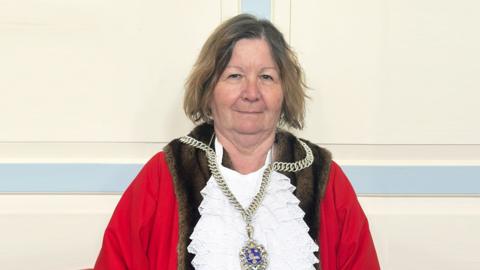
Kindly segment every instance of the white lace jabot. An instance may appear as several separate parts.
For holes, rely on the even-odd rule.
[[[313,264],[318,263],[318,258],[312,253],[318,251],[318,247],[308,233],[309,228],[303,219],[304,213],[299,206],[299,200],[292,194],[295,189],[288,177],[273,170],[264,200],[253,217],[254,239],[264,246],[268,255],[268,269],[283,270],[298,270],[315,269]],[[196,270],[240,270],[239,252],[247,239],[245,224],[238,210],[234,209],[220,189],[212,175],[202,191],[203,200],[199,207],[201,216],[190,237],[191,241],[187,251],[195,255],[192,264]],[[247,207],[259,189],[262,175],[266,165],[255,172],[245,175],[222,166],[223,146],[215,139],[215,146],[218,164],[227,184],[242,206]],[[270,155],[269,153],[265,164],[270,164]]]

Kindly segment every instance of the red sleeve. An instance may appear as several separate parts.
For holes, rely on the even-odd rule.
[[[121,198],[106,229],[101,250],[96,262],[94,269],[99,270],[107,269],[111,270],[134,269],[148,269],[147,249],[148,242],[157,204],[156,200],[157,196],[160,171],[161,166],[159,164],[163,154],[159,153],[150,160],[142,169],[124,193]]]
[[[320,257],[322,270],[376,270],[380,268],[373,241],[371,236],[367,219],[358,201],[354,191],[349,181],[341,169],[336,163],[332,162],[329,178],[324,197],[321,204],[320,211],[320,227],[318,235],[320,244]]]

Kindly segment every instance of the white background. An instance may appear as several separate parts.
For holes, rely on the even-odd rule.
[[[221,21],[239,13],[240,1],[227,0],[207,1],[156,1],[2,0],[0,8],[0,162],[60,162],[64,163],[93,162],[113,163],[144,162],[172,138],[185,134],[192,126],[182,113],[183,84],[201,46],[209,34]],[[297,52],[305,70],[311,98],[308,108],[306,129],[299,134],[328,147],[341,164],[445,165],[463,165],[480,164],[479,88],[480,61],[477,11],[480,7],[477,1],[390,0],[298,1],[274,0],[272,4],[272,18]],[[92,266],[101,243],[102,233],[119,195],[43,195],[1,194],[0,199],[0,268],[5,269],[76,269]],[[480,201],[476,198],[446,197],[380,197],[360,197],[369,218],[383,269],[478,269],[480,262],[479,253]]]

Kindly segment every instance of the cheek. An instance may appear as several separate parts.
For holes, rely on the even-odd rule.
[[[272,103],[273,103],[274,108],[273,110],[279,113],[280,113],[281,110],[283,106],[284,98],[282,90],[279,90],[278,92],[273,99]]]
[[[221,103],[221,98],[222,94],[220,93],[221,91],[221,89],[216,89],[219,87],[217,86],[213,91],[211,94],[210,102],[209,104],[212,111],[214,110],[218,110],[219,106]]]
[[[226,91],[223,89],[214,89],[211,100],[209,105],[210,107],[212,112],[216,112],[220,114],[221,111],[225,110],[225,108],[229,106],[229,102],[230,98],[228,95],[228,91]]]
[[[212,104],[216,104],[217,109],[221,109],[223,107],[229,107],[233,105],[238,99],[238,91],[235,91],[235,89],[218,89],[217,91],[213,93],[213,95]]]
[[[213,111],[217,111],[221,108],[221,104],[216,96],[214,95],[210,103],[210,107],[212,111],[213,113]]]

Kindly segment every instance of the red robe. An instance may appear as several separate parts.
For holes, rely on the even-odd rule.
[[[123,269],[138,270],[177,270],[177,248],[179,228],[178,207],[172,176],[167,165],[165,154],[161,152],[154,156],[143,168],[122,196],[115,210],[105,233],[101,250],[95,266],[96,270],[119,270]],[[375,270],[380,268],[366,217],[359,204],[353,189],[347,178],[338,165],[332,161],[330,167],[329,176],[324,195],[320,203],[319,228],[317,235],[317,242],[320,248],[319,257],[322,270]]]

